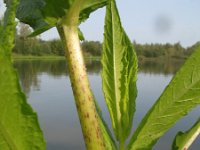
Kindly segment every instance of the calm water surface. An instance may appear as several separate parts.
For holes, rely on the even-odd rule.
[[[41,60],[23,61],[15,61],[15,67],[17,68],[20,78],[21,84],[25,93],[27,94],[29,102],[38,115],[41,127],[44,132],[45,138],[47,142],[47,150],[84,150],[85,148],[80,126],[73,97],[65,61],[61,60],[56,60],[52,61],[48,60]],[[133,132],[145,114],[159,96],[171,79],[173,75],[181,65],[183,63],[177,62],[160,63],[152,62],[146,62],[139,65],[139,71],[137,84],[138,92],[137,103],[137,108],[134,119]],[[200,116],[200,107],[196,107],[188,116],[181,120],[160,139],[154,147],[154,150],[171,150],[171,144],[175,136],[178,131],[184,131],[190,128]],[[87,61],[87,69],[93,92],[103,112],[103,116],[111,129],[111,124],[108,112],[104,100],[101,84],[101,79],[100,75],[101,67],[100,62],[96,61]],[[200,137],[197,139],[191,148],[191,150],[200,150]]]

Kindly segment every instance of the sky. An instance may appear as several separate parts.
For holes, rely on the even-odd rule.
[[[119,11],[123,26],[131,41],[135,41],[138,43],[174,43],[179,42],[185,47],[190,46],[200,40],[200,20],[199,18],[200,14],[200,10],[199,8],[200,4],[200,0],[116,0],[118,5]],[[80,26],[81,29],[84,34],[86,40],[101,41],[103,40],[103,32],[104,24],[105,8],[103,8],[91,14],[90,18]],[[41,38],[45,40],[54,39],[59,37],[55,28],[54,28],[41,35]],[[6,7],[3,4],[3,0],[0,0],[0,15],[1,17]]]

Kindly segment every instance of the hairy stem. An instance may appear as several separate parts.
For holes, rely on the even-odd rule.
[[[105,143],[104,139],[102,135],[102,131],[98,120],[98,116],[92,92],[90,88],[89,81],[87,76],[86,69],[84,62],[84,61],[81,50],[80,43],[78,35],[78,22],[80,9],[81,5],[84,1],[76,0],[71,8],[68,13],[68,15],[63,18],[61,25],[58,25],[57,28],[65,48],[65,53],[67,61],[71,83],[78,113],[79,117],[86,146],[88,150],[104,150],[105,148]]]
[[[64,43],[67,62],[68,64],[69,73],[72,87],[75,98],[77,110],[78,112],[84,138],[87,149],[90,150],[105,149],[104,144],[105,146],[104,141],[101,130],[98,120],[98,116],[95,105],[92,92],[91,91],[88,79],[84,62],[80,46],[77,28],[75,27],[63,26],[63,28],[64,34],[60,33],[61,36]]]

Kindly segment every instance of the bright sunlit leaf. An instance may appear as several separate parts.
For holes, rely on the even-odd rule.
[[[17,74],[13,66],[11,59],[11,51],[14,46],[15,24],[15,12],[18,1],[16,0],[10,0],[7,4],[7,10],[4,19],[2,29],[0,33],[0,150],[26,150],[30,149],[39,150],[45,150],[45,144],[42,132],[39,126],[37,116],[30,106],[27,102],[25,96],[21,90]]]
[[[102,71],[103,89],[105,97],[106,102],[109,110],[112,121],[113,128],[116,136],[119,141],[124,142],[130,133],[132,125],[133,116],[135,109],[135,101],[137,94],[136,84],[137,72],[137,59],[136,54],[130,41],[123,28],[121,24],[120,19],[115,2],[112,0],[109,5],[107,5],[106,11],[105,26],[103,47],[102,60],[102,67],[103,65]]]
[[[152,147],[159,138],[181,118],[187,114],[193,108],[200,104],[200,47],[198,47],[191,57],[188,59],[181,69],[177,72],[158,100],[146,115],[133,136],[129,144],[128,149],[134,150],[137,149],[146,149],[144,150],[152,149]]]

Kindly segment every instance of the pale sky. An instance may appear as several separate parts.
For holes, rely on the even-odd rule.
[[[117,0],[119,10],[123,26],[128,35],[132,42],[134,40],[140,43],[173,43],[180,42],[184,46],[189,46],[195,43],[200,40],[200,18],[199,20],[200,12],[200,0]],[[103,37],[104,17],[105,13],[105,9],[99,9],[97,12],[93,13],[87,21],[80,26],[85,36],[85,40],[97,40],[102,41]],[[58,38],[57,30],[53,29],[41,35],[41,38],[46,40],[49,39]],[[2,15],[5,9],[3,4],[3,0],[0,0],[0,15]]]

